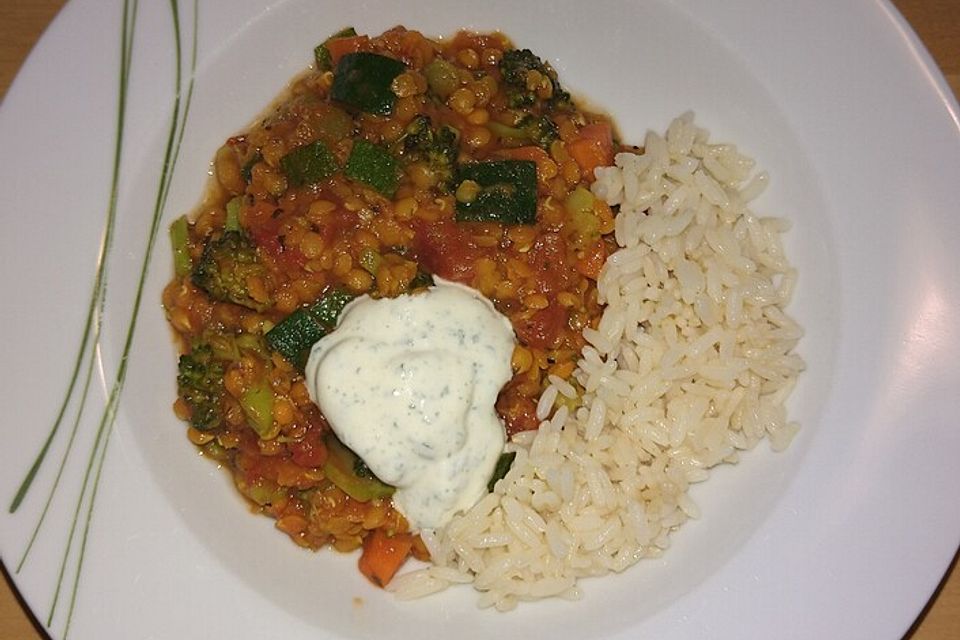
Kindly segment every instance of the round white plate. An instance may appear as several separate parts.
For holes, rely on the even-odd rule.
[[[960,155],[959,111],[945,84],[903,20],[884,2],[673,1],[420,3],[235,0],[73,0],[57,18],[29,59],[0,110],[0,177],[5,195],[0,249],[5,407],[0,454],[0,553],[25,600],[54,638],[477,637],[632,638],[899,638],[925,603],[960,540],[960,429],[960,218],[957,213]],[[477,610],[472,589],[456,589],[421,602],[403,603],[370,586],[355,569],[355,557],[299,550],[265,519],[249,515],[224,474],[197,456],[172,413],[176,357],[158,298],[172,270],[165,227],[199,200],[214,149],[256,115],[310,59],[313,45],[348,24],[373,34],[400,23],[438,37],[466,28],[501,31],[555,63],[564,83],[616,117],[626,140],[640,141],[647,128],[663,130],[673,116],[690,109],[718,140],[733,141],[771,172],[772,184],[755,208],[794,220],[787,247],[802,279],[790,310],[808,330],[799,350],[808,363],[789,408],[804,427],[791,449],[778,455],[761,446],[696,490],[703,517],[679,530],[663,560],[643,562],[621,576],[582,582],[583,601],[529,604],[510,614]]]

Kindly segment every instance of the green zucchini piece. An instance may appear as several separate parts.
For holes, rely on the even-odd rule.
[[[318,140],[293,150],[280,159],[281,170],[293,186],[300,186],[314,184],[329,177],[338,171],[340,167],[335,157],[322,141]]]
[[[309,353],[309,347],[325,335],[328,331],[318,324],[311,316],[307,308],[300,308],[295,311],[267,333],[265,337],[270,348],[279,353],[303,372]]]
[[[509,470],[516,456],[516,452],[502,453],[497,462],[492,476],[487,486],[489,492],[493,492],[497,482],[505,476]]]
[[[362,502],[367,502],[373,499],[388,497],[394,493],[395,488],[384,483],[375,476],[357,455],[337,439],[332,433],[323,439],[328,452],[328,456],[323,468],[324,473],[330,481],[355,500]]]
[[[171,224],[169,230],[173,254],[175,273],[176,277],[183,277],[191,273],[192,267],[192,263],[189,248],[189,226],[186,216],[181,216]]]
[[[282,499],[286,494],[285,488],[278,486],[276,482],[265,478],[258,478],[255,482],[245,487],[244,494],[251,500],[258,505],[263,506],[271,504],[276,501]]]
[[[406,65],[399,60],[368,52],[356,52],[344,55],[337,65],[330,94],[331,98],[361,111],[377,115],[389,115],[393,110],[397,97],[391,89],[392,81],[406,69]]]
[[[226,208],[225,231],[240,231],[239,215],[241,208],[242,200],[242,196],[236,196],[226,203]]]
[[[329,331],[335,328],[338,319],[343,308],[356,296],[340,288],[330,290],[308,309],[312,317]]]
[[[270,439],[275,436],[273,417],[273,393],[269,384],[265,381],[245,391],[240,397],[239,402],[249,424],[257,433],[261,439]]]
[[[333,147],[342,140],[352,136],[355,125],[353,117],[340,107],[327,103],[323,103],[315,108],[315,110],[307,120],[311,127],[315,131],[318,138]]]
[[[536,223],[537,203],[537,179],[535,162],[526,160],[501,160],[497,161],[468,163],[459,166],[456,183],[458,196],[456,204],[456,221],[497,222],[509,225],[532,224]],[[467,201],[460,201],[460,187],[466,181],[473,181],[479,188],[476,195]]]
[[[376,277],[379,267],[382,262],[382,256],[374,249],[367,247],[362,250],[359,257],[359,263],[362,268],[373,276]]]
[[[354,296],[348,292],[340,289],[332,289],[310,306],[298,309],[274,327],[264,336],[269,347],[280,354],[302,371],[306,364],[311,346],[334,328],[341,311]]]
[[[327,46],[330,41],[338,38],[353,37],[357,35],[356,30],[352,27],[348,27],[331,36],[322,43],[318,45],[314,48],[314,58],[316,70],[321,72],[332,70],[332,62],[331,55]]]
[[[350,178],[368,185],[383,195],[392,198],[398,186],[399,180],[399,172],[397,160],[387,149],[363,139],[359,139],[354,142],[344,173]]]
[[[576,188],[564,201],[564,205],[568,213],[568,225],[574,232],[573,239],[574,245],[578,248],[583,248],[589,243],[595,242],[600,236],[600,222],[593,210],[595,199],[590,190],[581,186]]]

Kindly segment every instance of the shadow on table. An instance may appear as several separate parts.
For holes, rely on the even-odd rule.
[[[926,605],[916,620],[904,636],[903,640],[909,640],[914,637],[915,633],[926,617],[934,602],[940,594],[949,577],[956,568],[960,554],[960,548],[954,556],[952,561],[945,572],[940,582],[928,601]]]
[[[42,625],[41,625],[23,599],[12,579],[5,565],[0,561],[0,572],[2,572],[3,578],[11,592],[12,592],[21,608],[25,613],[39,637],[45,640],[52,640]]]

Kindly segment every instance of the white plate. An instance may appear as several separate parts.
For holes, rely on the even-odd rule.
[[[0,110],[0,169],[5,197],[0,245],[5,408],[0,459],[0,552],[26,601],[55,638],[250,638],[397,637],[900,638],[929,596],[960,539],[959,465],[960,365],[960,222],[956,214],[960,151],[957,104],[908,27],[888,4],[864,1],[783,3],[758,0],[582,3],[489,1],[481,4],[350,2],[235,0],[114,2],[73,0],[57,18],[29,59]],[[565,83],[612,113],[630,141],[690,108],[717,139],[732,140],[769,170],[774,181],[757,208],[795,221],[788,248],[802,281],[791,310],[809,331],[799,349],[810,365],[789,406],[804,428],[791,450],[777,456],[762,446],[696,492],[704,517],[680,530],[664,560],[644,562],[621,576],[583,582],[584,601],[537,604],[506,615],[474,609],[475,593],[463,588],[420,603],[399,603],[364,582],[352,557],[298,550],[265,519],[248,515],[223,474],[196,456],[171,412],[176,363],[158,297],[171,269],[165,226],[198,200],[214,148],[258,113],[309,60],[315,42],[348,23],[374,34],[399,22],[437,36],[462,28],[499,29],[554,62]],[[47,438],[65,397],[70,401],[27,495],[14,513],[7,508]]]

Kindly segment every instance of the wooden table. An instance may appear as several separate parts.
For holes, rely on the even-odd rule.
[[[960,0],[894,0],[897,6],[919,35],[944,73],[955,95],[960,95]],[[4,94],[30,49],[63,4],[65,0],[0,0],[0,98]],[[960,640],[960,575],[955,558],[939,589],[908,635],[909,640]],[[47,637],[35,624],[17,599],[8,579],[0,583],[0,639],[36,640]]]

